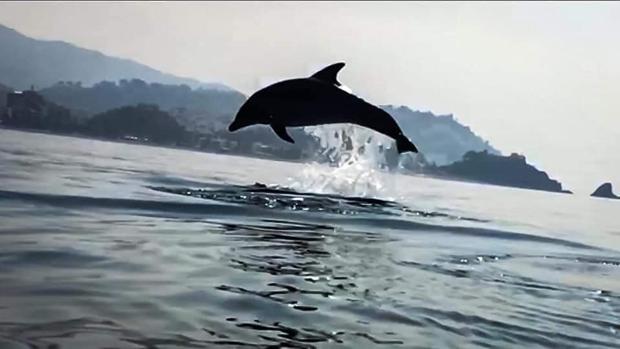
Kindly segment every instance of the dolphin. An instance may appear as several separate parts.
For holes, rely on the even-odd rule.
[[[383,110],[344,90],[337,78],[338,72],[346,65],[341,62],[328,66],[309,77],[286,80],[275,83],[260,90],[251,95],[240,108],[228,129],[231,132],[251,125],[260,124],[270,125],[274,132],[282,139],[293,144],[294,139],[286,132],[286,127],[296,127],[326,124],[347,123],[354,124],[369,128],[394,139],[399,153],[408,152],[418,152],[417,148],[404,134],[392,116]]]

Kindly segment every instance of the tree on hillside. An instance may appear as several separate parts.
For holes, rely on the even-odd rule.
[[[123,79],[118,82],[108,81],[101,81],[90,87],[84,87],[75,83],[67,82],[61,82],[40,91],[43,96],[50,100],[73,109],[83,110],[91,115],[127,105],[146,104],[158,105],[160,109],[168,112],[180,108],[185,108],[187,112],[196,115],[202,115],[206,117],[217,117],[223,115],[229,116],[236,112],[246,98],[240,92],[227,90],[193,89],[186,85],[169,85],[158,83],[148,83],[139,79]]]
[[[178,144],[183,142],[187,135],[186,130],[178,124],[174,118],[154,105],[140,104],[135,106],[126,106],[95,115],[88,121],[87,128],[89,132],[96,136],[113,138],[136,137],[158,143]]]

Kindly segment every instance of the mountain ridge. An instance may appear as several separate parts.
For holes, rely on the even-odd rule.
[[[232,88],[220,83],[212,83],[202,82],[193,78],[181,77],[161,71],[131,59],[117,57],[60,40],[46,40],[36,39],[23,34],[12,28],[0,24],[0,45],[3,49],[3,58],[0,62],[0,74],[3,83],[18,89],[27,89],[32,86],[41,87],[48,87],[60,81],[79,81],[85,85],[91,85],[101,81],[137,78],[150,82],[187,85],[193,88],[232,90]]]

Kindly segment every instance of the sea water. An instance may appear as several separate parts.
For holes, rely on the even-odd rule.
[[[449,348],[619,348],[620,340],[620,201],[441,180],[386,171],[379,149],[390,146],[388,140],[339,127],[307,130],[321,139],[333,158],[332,164],[282,162],[122,143],[0,130],[0,348]],[[342,131],[354,140],[344,146]]]

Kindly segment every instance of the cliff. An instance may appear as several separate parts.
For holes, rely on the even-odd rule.
[[[432,166],[426,168],[426,173],[442,177],[473,181],[497,185],[531,189],[555,192],[560,192],[571,193],[563,189],[561,183],[552,179],[544,172],[527,163],[524,156],[516,154],[512,154],[508,156],[495,155],[484,151],[480,152],[469,151],[465,154],[461,160],[452,164],[438,167]]]
[[[620,199],[620,197],[616,195],[613,193],[612,184],[608,182],[604,183],[597,188],[591,195],[593,197],[609,198],[614,199]]]

